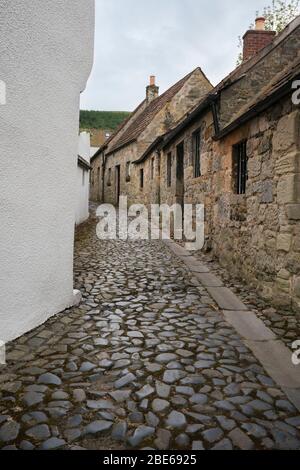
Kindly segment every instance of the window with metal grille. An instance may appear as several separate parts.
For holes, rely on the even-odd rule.
[[[236,194],[246,194],[246,185],[248,178],[248,172],[247,165],[248,161],[247,156],[247,141],[245,140],[233,146],[233,169],[234,187]]]
[[[140,171],[140,189],[143,189],[144,187],[144,171],[142,168]]]
[[[193,160],[194,174],[194,178],[197,178],[201,176],[201,132],[202,131],[198,130],[193,134],[192,138],[193,142]]]
[[[167,186],[170,187],[171,187],[172,179],[172,154],[170,151],[167,156]]]

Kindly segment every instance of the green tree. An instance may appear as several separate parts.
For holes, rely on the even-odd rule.
[[[80,110],[80,129],[95,129],[114,130],[131,114],[128,112],[122,112],[124,111],[119,112],[107,111],[96,111]]]
[[[264,8],[261,14],[258,10],[256,13],[256,17],[263,16],[266,20],[265,26],[266,30],[277,31],[275,32],[280,33],[299,13],[299,8],[300,0],[272,0],[272,4]],[[237,63],[239,66],[242,62],[242,39],[243,38],[239,37],[239,46],[240,51]],[[255,25],[251,24],[249,29],[253,29]]]

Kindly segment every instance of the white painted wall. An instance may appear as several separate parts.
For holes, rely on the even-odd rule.
[[[92,158],[99,149],[99,147],[90,147],[90,158]]]
[[[6,83],[6,104],[0,107],[0,279],[0,339],[6,341],[17,337],[73,304],[73,253],[76,200],[76,188],[80,92],[84,90],[93,63],[94,17],[94,0],[0,0],[0,79]]]
[[[78,163],[77,172],[77,195],[76,218],[76,224],[78,225],[87,220],[89,216],[89,180],[90,174],[89,170],[85,169]],[[78,155],[85,160],[89,166],[90,160],[90,134],[86,132],[82,132],[79,136],[79,146]]]

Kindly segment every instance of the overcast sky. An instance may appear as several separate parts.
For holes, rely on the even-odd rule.
[[[132,111],[145,96],[145,89],[151,74],[156,75],[161,93],[199,65],[212,83],[216,84],[236,66],[238,36],[243,35],[255,18],[256,11],[271,3],[271,0],[141,0],[96,0],[96,26],[94,67],[86,89],[81,98],[81,109]]]

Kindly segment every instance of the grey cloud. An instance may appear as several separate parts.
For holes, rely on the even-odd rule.
[[[211,80],[214,85],[234,68],[238,52],[237,48],[238,36],[244,33],[254,18],[256,10],[262,10],[269,0],[240,1],[236,0],[213,0],[209,1],[197,0],[96,0],[96,28],[94,68],[86,90],[82,95],[81,104],[82,109],[117,110],[132,110],[143,99],[149,75],[155,73],[161,92],[199,65]]]

